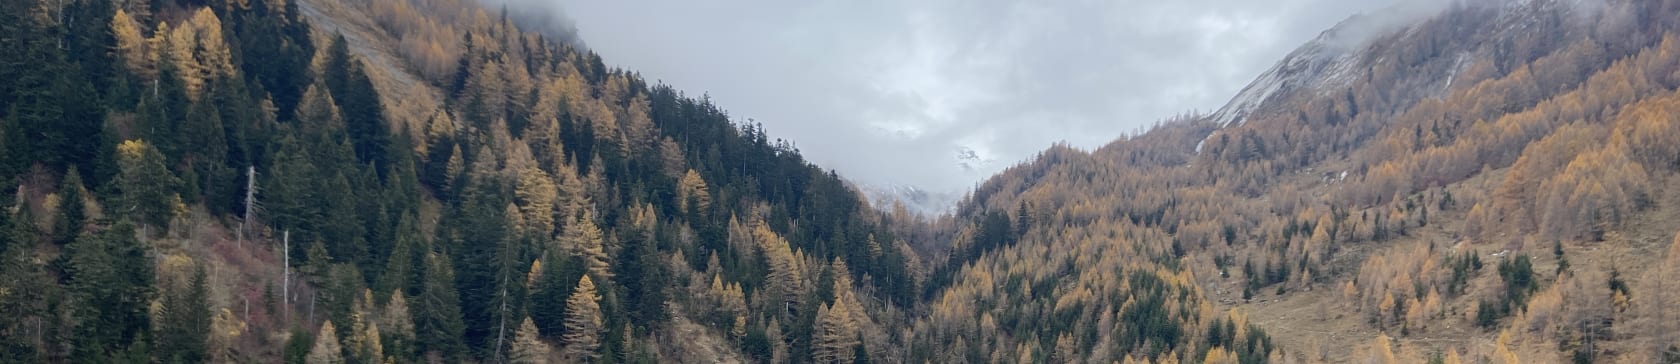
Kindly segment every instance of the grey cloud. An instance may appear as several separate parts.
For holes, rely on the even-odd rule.
[[[1182,0],[1178,1],[840,0],[794,1],[744,0],[681,1],[677,0],[559,0],[558,4],[574,19],[580,37],[610,62],[698,95],[705,92],[733,115],[762,122],[774,136],[790,139],[814,162],[865,183],[911,185],[937,191],[959,190],[1060,140],[1088,149],[1161,119],[1190,110],[1212,110],[1295,47],[1352,14],[1380,9],[1388,0]],[[971,150],[991,162],[974,171],[965,170],[956,158],[960,150]]]
[[[570,43],[582,45],[581,40],[577,36],[577,29],[575,23],[567,14],[561,3],[551,1],[535,0],[481,0],[485,5],[499,11],[506,10],[506,15],[523,29],[529,30],[533,29],[551,38]]]

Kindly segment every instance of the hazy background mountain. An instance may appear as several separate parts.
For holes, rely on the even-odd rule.
[[[923,190],[961,194],[986,177],[1030,157],[1045,146],[1061,141],[1080,148],[1097,148],[1119,135],[1139,132],[1161,118],[1182,113],[1217,109],[1243,86],[1297,46],[1350,15],[1379,10],[1392,4],[1388,0],[1182,1],[1031,2],[1023,1],[702,2],[636,0],[632,1],[560,1],[592,47],[613,62],[695,94],[705,93],[730,109],[735,120],[755,119],[779,136],[792,140],[815,162],[866,184],[914,186]],[[953,161],[953,151],[967,151],[987,164]],[[1438,11],[1446,1],[1404,2],[1408,4],[1433,4]],[[1400,17],[1392,10],[1377,16]]]

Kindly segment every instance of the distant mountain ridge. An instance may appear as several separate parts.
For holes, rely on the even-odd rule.
[[[863,184],[858,187],[869,199],[872,205],[879,209],[889,209],[901,204],[909,211],[931,217],[952,213],[961,196],[957,192],[941,191],[932,191],[908,185],[883,185]]]

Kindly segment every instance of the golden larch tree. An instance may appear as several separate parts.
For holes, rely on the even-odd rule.
[[[1400,363],[1393,351],[1390,338],[1385,334],[1380,334],[1373,340],[1370,355],[1367,360],[1367,363],[1378,364],[1396,364]]]
[[[1238,357],[1234,354],[1222,347],[1214,347],[1208,351],[1204,360],[1203,363],[1210,364],[1234,364],[1238,363]]]
[[[684,177],[684,173],[687,159],[681,145],[669,136],[661,139],[658,145],[659,159],[662,170],[668,177],[681,179],[680,178]]]
[[[1520,364],[1524,362],[1510,349],[1512,338],[1509,330],[1502,330],[1496,340],[1493,357],[1494,363],[1505,364]]]
[[[766,277],[766,282],[772,301],[765,303],[779,311],[786,311],[799,305],[807,287],[804,271],[800,265],[798,256],[793,252],[788,242],[761,223],[756,226],[753,233],[754,237],[770,265]]]
[[[609,257],[605,250],[603,233],[597,226],[594,221],[592,212],[586,208],[578,215],[576,219],[567,225],[561,242],[564,250],[583,258],[590,274],[600,278],[608,278],[612,277],[609,265]]]
[[[394,353],[403,353],[410,349],[415,336],[415,330],[408,303],[401,290],[397,289],[392,292],[379,317],[378,323],[382,330],[382,337],[393,346],[389,349]]]
[[[706,182],[695,170],[689,169],[679,181],[678,196],[678,205],[680,210],[690,210],[690,202],[694,203],[693,210],[698,211],[704,211],[709,208],[710,200],[710,194]]]
[[[854,356],[854,347],[859,343],[856,322],[852,319],[851,314],[844,304],[836,304],[831,306],[825,305],[819,308],[817,325],[813,340],[813,357],[817,363],[851,363]]]
[[[525,317],[515,333],[515,339],[512,344],[509,361],[515,364],[544,364],[549,362],[549,357],[552,351],[551,347],[540,339],[538,330],[533,321],[530,317]]]
[[[342,356],[342,349],[335,330],[330,320],[323,323],[321,328],[317,334],[314,344],[306,356],[305,362],[309,364],[340,364],[345,362]]]
[[[113,17],[111,25],[113,35],[116,42],[114,53],[123,61],[123,65],[131,72],[147,80],[156,78],[156,70],[150,62],[147,53],[147,41],[137,21],[125,11],[119,9]]]
[[[587,274],[580,279],[577,287],[567,301],[564,324],[566,332],[562,338],[564,345],[564,354],[567,359],[579,362],[592,361],[599,356],[597,349],[600,345],[600,336],[603,329],[603,321],[599,304],[600,297],[596,293],[596,287]]]

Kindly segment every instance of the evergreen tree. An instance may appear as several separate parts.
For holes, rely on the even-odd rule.
[[[454,285],[454,273],[447,255],[432,253],[427,256],[421,295],[417,297],[413,307],[416,346],[419,351],[429,356],[434,354],[449,361],[461,361],[465,348],[462,339],[464,327],[461,317],[460,299]]]
[[[221,175],[206,176],[220,178],[226,186],[217,186],[209,191],[224,194],[223,196],[206,196],[207,202],[215,214],[242,214],[244,210],[244,199],[248,176],[245,172],[247,168],[261,166],[259,173],[267,173],[268,154],[272,152],[268,147],[271,142],[269,132],[275,128],[267,111],[262,109],[261,98],[254,98],[245,80],[239,77],[218,77],[211,80],[207,102],[217,105],[225,145],[221,154],[223,159]]]
[[[164,156],[155,148],[142,140],[130,140],[118,145],[118,152],[120,171],[116,185],[121,191],[118,204],[113,204],[116,213],[125,213],[134,220],[146,226],[165,227],[173,216],[174,206],[177,199],[174,191],[177,181],[165,165]]]
[[[38,237],[38,233],[31,220],[30,209],[20,208],[14,213],[0,213],[0,224],[5,230],[0,232],[0,253],[7,253],[16,252],[28,256],[33,256]],[[17,196],[0,195],[0,206],[13,206],[11,200]]]
[[[183,146],[183,163],[187,164],[182,174],[189,171],[198,179],[184,179],[183,183],[197,186],[200,193],[186,195],[195,200],[201,196],[210,206],[217,207],[218,212],[224,211],[220,207],[229,205],[228,201],[240,199],[235,196],[234,171],[226,165],[228,144],[226,138],[226,131],[219,107],[207,98],[190,106],[180,129],[181,134],[177,143]]]
[[[282,354],[283,361],[288,364],[305,364],[309,353],[314,345],[314,337],[307,330],[299,328],[300,329],[293,329],[290,336],[289,336]]]
[[[460,291],[460,296],[478,298],[461,302],[461,315],[465,324],[464,339],[486,357],[503,352],[497,341],[504,346],[511,325],[509,305],[513,305],[522,286],[522,279],[515,279],[514,275],[523,273],[529,263],[520,259],[519,245],[508,229],[507,198],[499,183],[489,176],[474,176],[470,189],[460,204],[459,209],[448,216],[447,224],[455,241],[452,245],[460,268],[456,270],[456,286]]]
[[[59,210],[55,221],[53,238],[55,243],[62,245],[75,241],[82,233],[85,228],[86,218],[86,196],[81,175],[74,166],[67,170],[59,189]]]
[[[340,173],[330,178],[317,192],[317,205],[322,207],[321,223],[318,230],[319,238],[327,243],[327,251],[338,261],[351,264],[358,270],[371,266],[367,242],[365,238],[365,227],[357,217],[358,213],[356,203],[356,187],[352,186],[346,174]]]
[[[364,244],[365,256],[358,263],[365,276],[372,278],[380,277],[393,248],[396,223],[386,201],[387,194],[382,191],[383,186],[378,180],[377,173],[370,168],[364,168],[356,173],[351,184],[359,188],[354,205],[357,221],[362,229],[361,240]]]
[[[283,111],[294,109],[311,80],[311,75],[305,71],[315,50],[309,33],[310,29],[297,10],[295,1],[283,1],[285,11],[272,11],[268,4],[277,0],[252,1],[251,12],[241,16],[234,31],[242,56],[237,58],[241,61],[240,67],[251,80],[250,84],[265,91],[271,95],[275,109]],[[281,120],[290,120],[289,114],[281,114]]]
[[[530,296],[531,304],[530,311],[533,320],[545,337],[561,337],[565,334],[566,302],[573,294],[577,282],[588,270],[580,258],[554,253],[550,253],[543,260],[542,271]]]
[[[347,43],[342,34],[338,34],[329,48],[323,78],[331,92],[337,99],[339,107],[343,112],[344,122],[356,156],[360,162],[372,164],[376,171],[384,171],[391,159],[386,150],[390,138],[389,129],[384,120],[384,112],[377,93],[365,71],[362,62],[349,53]]]
[[[869,364],[870,362],[868,352],[864,345],[861,344],[861,338],[860,336],[859,340],[860,344],[854,345],[854,350],[852,364]]]
[[[529,270],[524,268],[530,266],[532,261],[526,258],[530,244],[528,236],[516,233],[519,229],[518,210],[511,203],[507,205],[507,216],[511,216],[505,229],[516,232],[506,237],[498,248],[495,263],[497,268],[496,291],[493,309],[496,320],[496,346],[493,351],[499,353],[513,341],[516,327],[526,311],[527,295],[527,277]]]
[[[114,225],[99,236],[85,235],[67,248],[70,280],[69,289],[72,301],[72,315],[75,319],[74,356],[78,362],[101,361],[135,345],[144,346],[143,334],[152,328],[147,309],[154,293],[152,262],[145,251],[132,224],[124,221]]]
[[[258,190],[264,194],[260,198],[266,207],[270,221],[277,230],[289,231],[294,241],[310,242],[316,239],[315,229],[320,218],[320,207],[314,203],[317,191],[314,186],[320,178],[315,165],[309,162],[297,140],[290,132],[277,142],[278,150],[267,163],[270,167],[266,174],[267,180],[259,184],[268,187]]]
[[[51,153],[51,157],[38,159],[48,165],[61,168],[88,168],[95,164],[100,151],[96,146],[102,139],[102,126],[106,113],[106,109],[93,80],[102,69],[91,69],[81,64],[67,64],[57,77],[52,87],[53,101],[58,103],[58,108],[61,112],[60,117],[45,128],[44,133],[34,138],[43,143],[38,147],[45,148],[40,152]],[[102,53],[106,47],[102,45],[99,49]],[[79,171],[88,174],[91,169]]]
[[[413,140],[406,128],[402,128],[403,133],[392,140],[388,147],[393,159],[385,180],[383,202],[388,210],[388,217],[400,223],[401,219],[419,212],[422,193],[419,171],[414,150]]]
[[[638,328],[645,331],[650,329],[652,325],[666,321],[664,284],[667,280],[658,252],[653,229],[657,223],[657,218],[653,215],[651,207],[642,208],[643,213],[622,238],[623,243],[619,253],[618,265],[614,266],[617,279],[624,289],[626,302],[629,302],[628,312],[630,321]]]
[[[197,267],[194,272],[190,283],[185,287],[178,287],[163,294],[156,329],[157,344],[155,353],[163,362],[178,363],[200,363],[208,361],[207,346],[211,325],[211,312],[208,300],[209,291],[206,272],[203,267]]]
[[[17,363],[45,361],[45,354],[52,349],[52,343],[46,342],[40,324],[44,322],[56,327],[56,310],[52,306],[52,302],[63,300],[58,286],[49,274],[46,264],[35,258],[33,229],[28,226],[27,215],[9,219],[10,233],[0,232],[0,240],[10,241],[8,249],[0,249],[0,275],[7,278],[0,281],[0,296],[0,362]],[[10,215],[0,214],[1,219]],[[55,330],[50,325],[47,330]]]
[[[69,60],[81,68],[89,72],[89,79],[94,82],[94,88],[102,90],[106,89],[116,70],[116,62],[109,51],[115,40],[108,27],[116,11],[111,2],[99,1],[79,1],[70,3],[63,9],[62,26],[67,32],[64,44]]]
[[[4,175],[11,176],[20,173],[32,163],[40,162],[50,166],[57,166],[67,140],[59,127],[64,119],[64,111],[60,102],[57,85],[68,81],[62,52],[53,42],[57,35],[43,4],[36,0],[8,1],[0,7],[0,18],[7,19],[6,24],[0,26],[0,34],[7,34],[0,41],[0,65],[0,113],[10,124],[6,125],[8,169]]]
[[[356,306],[357,300],[361,298],[365,289],[365,284],[360,272],[355,266],[347,263],[337,263],[331,265],[325,281],[321,286],[320,292],[316,295],[317,305],[327,313],[327,317],[341,327],[345,328],[342,339],[358,333],[361,328],[357,327],[355,322],[358,311]]]
[[[422,270],[417,268],[423,265],[424,253],[415,246],[419,244],[419,231],[412,216],[404,216],[399,222],[396,230],[397,234],[390,251],[386,256],[387,260],[378,282],[375,286],[379,292],[389,292],[396,291],[406,296],[419,293],[420,283],[423,277],[418,276]]]
[[[157,65],[159,75],[152,81],[148,91],[142,93],[139,109],[141,130],[136,135],[152,144],[167,160],[178,161],[182,159],[183,147],[181,134],[182,122],[191,107],[191,99],[188,95],[186,86],[180,76],[180,71],[174,62],[159,61]],[[167,30],[160,27],[160,31]]]

